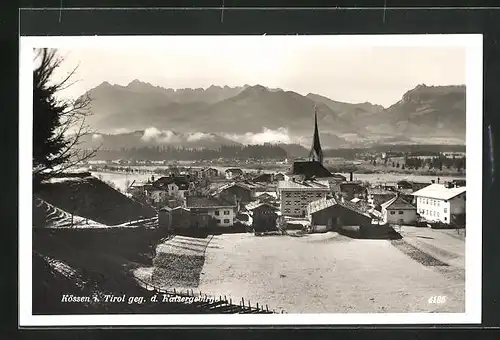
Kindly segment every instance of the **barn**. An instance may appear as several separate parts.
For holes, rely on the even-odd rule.
[[[307,214],[311,225],[322,225],[333,229],[344,226],[360,226],[371,225],[372,218],[369,214],[364,212],[357,208],[353,204],[349,204],[346,202],[342,202],[332,198],[333,199],[324,199],[313,202],[309,204]]]
[[[276,229],[277,212],[279,209],[273,205],[265,202],[251,205],[247,205],[247,209],[252,212],[252,220],[253,218],[252,226],[255,231],[258,232],[268,231]]]

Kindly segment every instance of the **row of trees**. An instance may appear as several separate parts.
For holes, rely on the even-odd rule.
[[[224,146],[217,150],[207,149],[194,149],[171,147],[152,147],[136,148],[116,150],[98,150],[94,159],[109,160],[121,159],[134,160],[144,160],[155,161],[167,159],[184,161],[195,160],[210,160],[222,158],[229,159],[256,159],[260,160],[267,159],[283,159],[287,158],[287,152],[283,149],[277,146],[269,145],[248,145],[244,146]]]
[[[385,165],[383,166],[389,167],[405,169],[411,169],[416,170],[421,169],[438,170],[443,171],[443,169],[454,170],[460,171],[465,170],[466,164],[466,156],[460,157],[448,157],[444,155],[440,155],[435,157],[428,157],[424,158],[420,157],[408,157],[406,156],[401,164],[397,161],[393,161],[389,158],[384,159],[380,165]],[[375,159],[371,161],[371,164],[375,166],[378,164]]]

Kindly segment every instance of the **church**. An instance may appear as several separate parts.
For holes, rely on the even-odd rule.
[[[296,179],[308,180],[312,179],[333,181],[335,182],[346,181],[345,177],[339,174],[333,174],[323,166],[323,152],[321,146],[318,126],[316,109],[315,108],[314,127],[314,132],[311,149],[309,155],[309,161],[295,161],[290,172],[287,176],[289,180],[298,180]]]

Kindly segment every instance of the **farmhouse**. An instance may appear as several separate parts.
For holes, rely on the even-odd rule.
[[[230,180],[235,179],[242,176],[244,174],[242,170],[238,168],[230,168],[225,171],[225,175],[226,179]]]
[[[166,196],[178,197],[179,198],[184,198],[190,194],[195,188],[194,183],[190,181],[189,177],[166,176],[158,179],[151,184],[151,188],[149,188],[149,192],[152,199],[156,202],[158,202]]]
[[[283,216],[304,216],[306,213],[307,205],[312,202],[320,199],[324,199],[330,192],[330,187],[328,181],[306,180],[308,181],[296,181],[293,180],[289,181],[280,181],[278,184],[278,195],[281,200],[280,205],[280,211]]]
[[[218,198],[212,197],[196,197],[192,196],[187,198],[186,202],[186,206],[193,214],[200,215],[207,215],[215,218],[215,222],[217,226],[222,227],[231,227],[233,226],[236,213],[236,204]]]
[[[226,199],[224,200],[235,201],[245,203],[252,201],[255,196],[255,190],[261,187],[248,183],[244,182],[234,182],[236,183],[231,183],[223,186],[219,188],[217,193],[219,197]]]
[[[382,204],[381,205],[382,218],[384,223],[392,224],[407,225],[415,225],[417,218],[416,207],[411,204],[398,194],[396,194],[392,199]]]
[[[359,226],[370,225],[372,220],[371,216],[353,205],[346,202],[342,202],[332,198],[333,199],[323,199],[312,202],[307,206],[307,216],[312,226],[313,225],[322,225],[331,228],[335,228],[343,226]]]
[[[159,225],[164,228],[178,230],[194,229],[205,228],[209,227],[211,217],[208,214],[198,213],[189,209],[185,207],[177,206],[179,207],[173,208],[165,207],[159,210],[158,216],[159,220]]]
[[[417,213],[425,219],[431,221],[441,222],[447,224],[453,223],[456,220],[465,220],[466,196],[466,187],[457,186],[453,183],[448,183],[444,184],[432,184],[414,193],[413,194],[416,199],[417,207]]]

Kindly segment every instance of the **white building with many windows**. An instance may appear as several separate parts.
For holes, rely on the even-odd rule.
[[[282,216],[297,216],[295,217],[305,216],[308,204],[316,200],[325,199],[330,192],[330,186],[328,181],[317,181],[315,180],[299,181],[288,180],[290,181],[282,181],[278,182],[277,190],[280,201],[280,210]]]
[[[456,216],[465,214],[466,200],[466,186],[458,187],[452,184],[432,184],[422,189],[417,191],[412,194],[415,198],[417,207],[417,213],[426,220],[429,221],[442,222],[448,224],[451,222],[453,217]]]

